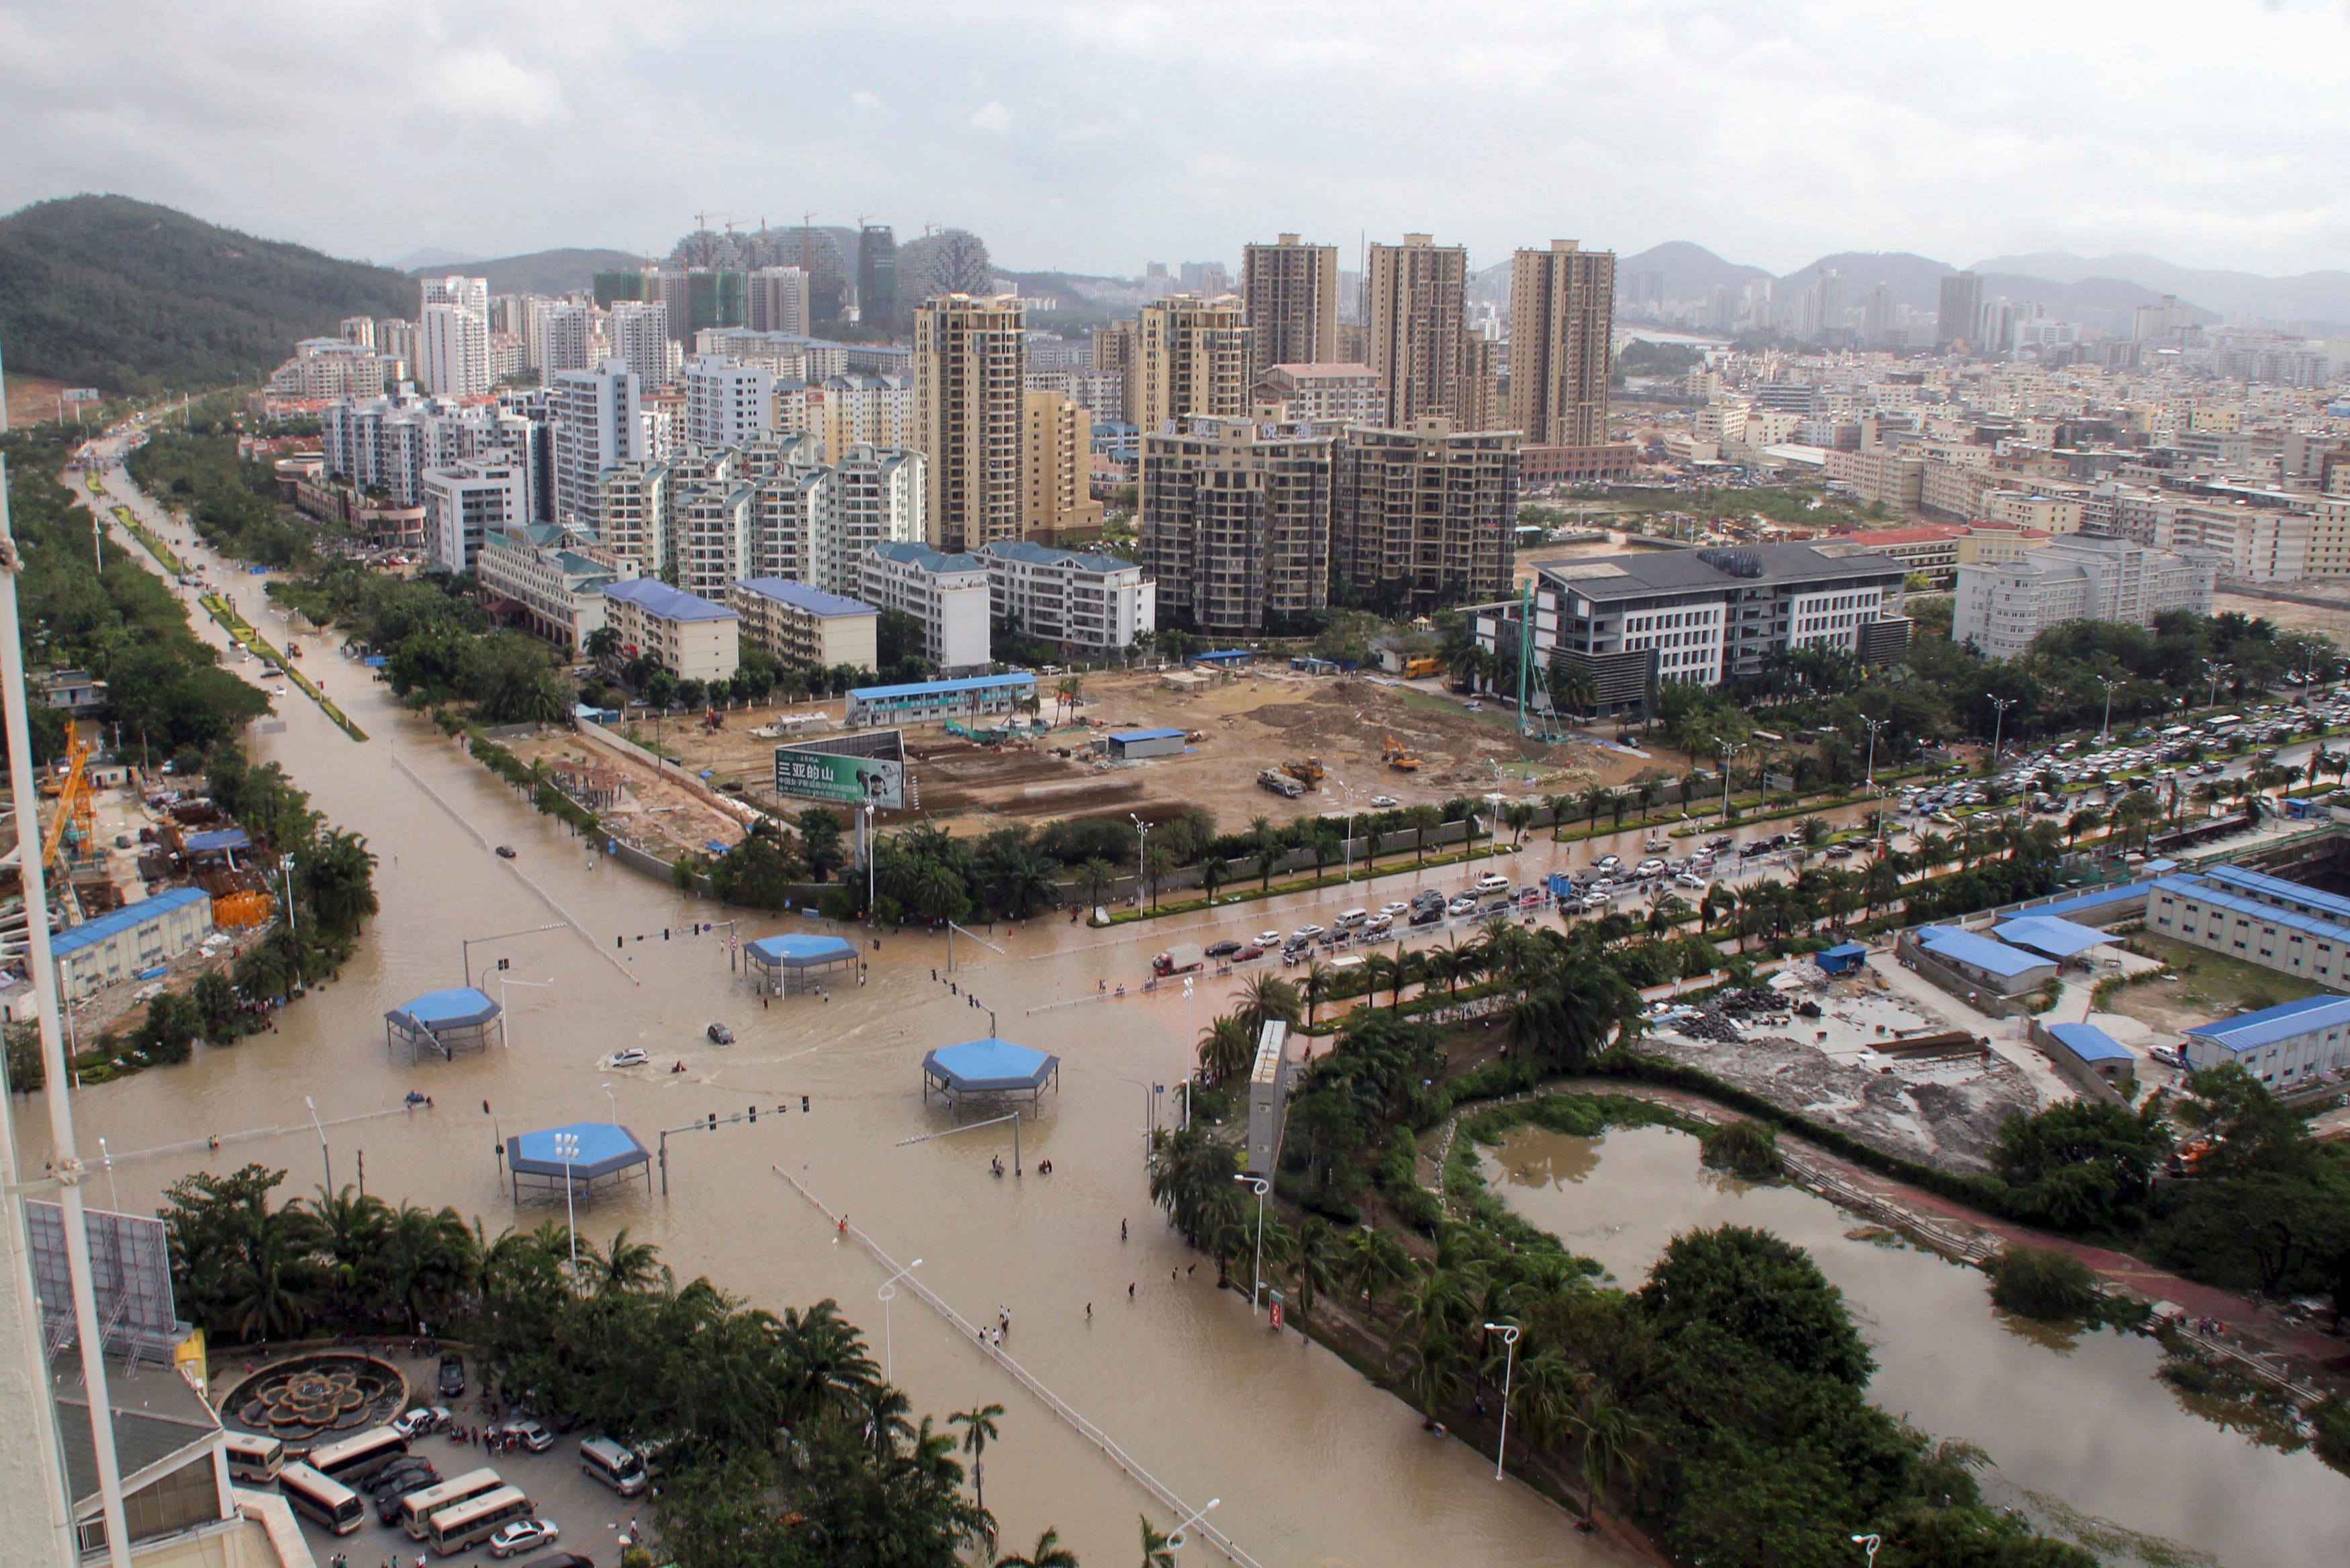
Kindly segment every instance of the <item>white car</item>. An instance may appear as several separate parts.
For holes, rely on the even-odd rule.
[[[1457,918],[1473,913],[1476,908],[1476,899],[1473,895],[1462,894],[1451,900],[1447,907],[1448,915]]]
[[[1603,872],[1612,871],[1622,864],[1620,857],[1611,854],[1601,857],[1595,864],[1595,869]]]
[[[1406,913],[1410,907],[1406,901],[1395,900],[1383,905],[1378,911],[1379,916],[1391,919],[1395,916]]]
[[[1480,894],[1489,894],[1506,890],[1510,885],[1508,879],[1497,873],[1488,873],[1477,878],[1473,889]]]
[[[1326,928],[1318,923],[1307,922],[1292,933],[1293,940],[1311,940],[1324,934]]]
[[[1635,875],[1644,879],[1653,877],[1663,873],[1667,867],[1663,859],[1651,857],[1643,861],[1636,867]]]
[[[1384,794],[1376,794],[1370,798],[1370,805],[1377,809],[1391,809],[1399,805],[1399,801],[1395,797]]]
[[[1254,945],[1263,948],[1272,948],[1282,942],[1282,933],[1276,930],[1257,933],[1253,940]]]
[[[553,1521],[534,1518],[515,1521],[499,1529],[490,1539],[489,1547],[492,1557],[501,1559],[538,1549],[559,1540],[559,1529]]]
[[[412,1439],[432,1430],[451,1415],[447,1409],[419,1407],[405,1412],[387,1425],[403,1438]]]
[[[1672,878],[1674,885],[1701,892],[1709,886],[1706,877],[1689,872],[1685,872],[1677,875]]]

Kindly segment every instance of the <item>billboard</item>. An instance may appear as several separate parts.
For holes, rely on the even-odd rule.
[[[894,759],[844,755],[778,747],[775,758],[775,790],[777,794],[858,807],[868,804],[885,809],[903,808],[905,763]]]
[[[84,1227],[89,1251],[95,1303],[106,1352],[168,1362],[187,1334],[187,1325],[178,1321],[172,1293],[167,1231],[161,1219],[84,1209]],[[61,1204],[27,1200],[26,1208],[36,1288],[48,1345],[58,1349],[78,1343],[70,1288],[66,1231]]]

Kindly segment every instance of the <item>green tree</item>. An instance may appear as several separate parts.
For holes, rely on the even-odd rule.
[[[1004,1415],[1004,1407],[1000,1404],[992,1403],[951,1414],[948,1418],[950,1425],[962,1427],[962,1450],[971,1455],[974,1462],[975,1501],[980,1508],[984,1509],[983,1490],[978,1479],[978,1465],[989,1442],[1001,1436],[996,1421]]]
[[[1712,1231],[1686,1232],[1670,1242],[1638,1297],[1648,1319],[1665,1334],[1696,1324],[1711,1324],[1797,1372],[1832,1377],[1855,1386],[1866,1386],[1875,1364],[1846,1311],[1840,1291],[1827,1282],[1806,1253],[1765,1231],[1724,1225]]]
[[[820,883],[827,881],[830,873],[844,865],[847,859],[839,820],[830,807],[812,805],[797,813],[793,821],[798,836],[800,854],[814,881]]]

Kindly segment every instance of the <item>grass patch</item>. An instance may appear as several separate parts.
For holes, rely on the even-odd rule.
[[[116,520],[129,532],[161,564],[176,576],[185,575],[185,566],[161,538],[138,520],[129,508],[120,504],[114,504],[109,509]]]
[[[2128,940],[2128,950],[2164,963],[2181,980],[2181,1000],[2190,1003],[2207,1002],[2220,1012],[2240,1010],[2255,1011],[2320,993],[2322,988],[2279,971],[2142,930]]]
[[[215,621],[224,627],[239,644],[256,656],[277,665],[291,683],[305,692],[337,726],[356,741],[366,742],[369,735],[338,708],[306,674],[248,624],[222,596],[206,593],[200,601]]]

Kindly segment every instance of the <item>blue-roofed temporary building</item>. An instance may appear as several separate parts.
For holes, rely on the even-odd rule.
[[[1128,761],[1180,753],[1184,748],[1187,732],[1179,728],[1163,727],[1114,732],[1106,736],[1109,753],[1116,760]]]
[[[599,1185],[616,1185],[642,1167],[650,1192],[651,1161],[650,1151],[629,1129],[616,1124],[584,1122],[515,1135],[506,1143],[506,1161],[514,1179],[514,1197],[520,1203],[527,1179],[533,1190],[580,1201],[592,1199]]]
[[[2106,932],[2055,917],[2037,913],[2003,921],[1994,930],[1999,940],[2059,960],[2074,957],[2113,940]]]
[[[386,1012],[388,1046],[396,1042],[406,1043],[413,1054],[432,1050],[449,1060],[460,1050],[485,1049],[494,1030],[501,1045],[504,1039],[500,1003],[477,989],[464,986],[429,992]]]
[[[1856,942],[1845,942],[1832,947],[1814,955],[1814,962],[1823,972],[1833,975],[1857,971],[1865,962],[1868,950],[1865,945]]]
[[[2276,1090],[2295,1088],[2350,1071],[2350,997],[2321,994],[2187,1029],[2185,1047],[2189,1064],[2199,1070],[2232,1063]]]
[[[2055,1024],[2043,1032],[2054,1044],[2050,1054],[2077,1077],[2083,1073],[2093,1074],[2108,1084],[2118,1084],[2136,1075],[2137,1057],[2103,1030],[2085,1023]]]
[[[2025,914],[2064,919],[2079,924],[2103,927],[2145,914],[2150,883],[2140,881],[2116,885],[2059,899],[2028,906]]]
[[[212,898],[199,888],[169,888],[54,935],[51,949],[60,992],[76,999],[183,953],[203,940],[213,929]]]
[[[1928,955],[1956,972],[1966,982],[2002,997],[2020,995],[2039,987],[2056,975],[2058,967],[2053,960],[1956,927],[1929,927],[1918,933],[1917,943]]]
[[[1037,678],[1031,672],[1021,671],[943,680],[852,688],[844,711],[844,724],[849,728],[918,722],[951,717],[963,718],[1012,711],[1035,694]]]
[[[1190,656],[1191,662],[1217,668],[1225,668],[1252,663],[1256,656],[1253,649],[1234,649],[1200,652]]]
[[[245,830],[240,826],[187,835],[182,842],[185,852],[192,856],[218,854],[225,857],[232,868],[235,866],[234,855],[236,851],[251,849],[252,841]]]
[[[784,996],[814,986],[824,973],[845,968],[853,974],[859,961],[857,948],[843,938],[819,935],[783,935],[753,941],[744,947],[745,970],[755,988]]]
[[[926,1054],[923,1063],[924,1097],[938,1092],[954,1110],[971,1099],[997,1099],[1026,1096],[1035,1106],[1048,1083],[1057,1090],[1058,1059],[1055,1055],[991,1037],[933,1049]]]

